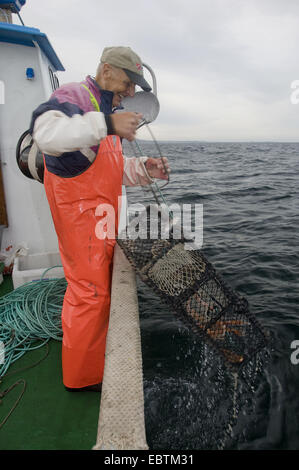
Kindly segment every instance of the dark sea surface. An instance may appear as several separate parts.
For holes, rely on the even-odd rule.
[[[299,143],[216,143],[194,142],[160,142],[162,154],[168,157],[171,168],[170,183],[162,190],[167,203],[203,204],[203,252],[229,285],[248,300],[251,311],[269,333],[271,339],[267,351],[267,362],[260,358],[254,372],[248,372],[248,379],[244,385],[240,377],[235,388],[234,376],[224,370],[219,358],[180,322],[142,282],[138,280],[138,289],[143,357],[146,433],[150,449],[299,449],[299,364],[291,362],[291,354],[299,356],[291,346],[292,341],[299,340],[299,254],[298,245],[299,223],[299,199],[298,194],[299,172]],[[129,203],[143,203],[154,202],[152,195],[140,189],[128,188]],[[160,156],[153,142],[140,141],[140,147],[144,155]],[[128,155],[139,155],[129,146],[124,151]]]

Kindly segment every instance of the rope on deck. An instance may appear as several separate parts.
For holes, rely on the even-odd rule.
[[[93,450],[148,450],[145,433],[142,359],[138,304],[135,274],[120,247],[116,244],[114,254],[110,316],[106,346],[105,367],[102,388],[98,427],[97,440]]]

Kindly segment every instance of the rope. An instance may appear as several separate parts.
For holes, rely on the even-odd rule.
[[[0,366],[0,377],[2,377],[13,362],[20,358],[28,351],[41,347],[51,339],[62,340],[61,317],[61,311],[63,299],[66,287],[66,283],[65,279],[43,279],[39,281],[33,281],[22,286],[0,298],[0,322],[1,326],[0,339],[4,346],[5,357],[3,362]],[[37,340],[42,340],[41,344],[35,345]]]
[[[166,183],[164,185],[160,186],[158,185],[156,181],[155,181],[150,185],[149,186],[150,190],[151,190],[155,200],[157,203],[159,207],[161,203],[160,198],[164,204],[169,210],[169,207],[163,194],[161,190],[163,188],[169,183],[170,179],[169,175],[168,173],[168,178]],[[158,143],[154,136],[153,132],[152,131],[147,122],[144,122],[148,131],[149,132],[158,152],[165,171],[166,171],[166,167],[163,158],[162,152]],[[139,143],[136,139],[134,142],[140,154],[141,156],[145,153],[143,153]],[[136,156],[137,156],[135,150],[133,143],[133,142],[130,142],[131,147],[135,155]],[[143,189],[144,191],[148,191],[147,190],[144,186]]]
[[[24,370],[35,366],[47,357],[49,351],[47,342],[51,339],[62,341],[61,311],[67,283],[64,278],[58,279],[43,279],[48,269],[42,275],[41,280],[29,282],[0,298],[0,341],[2,342],[3,350],[2,359],[0,365],[0,385],[4,378],[12,374],[7,372],[11,365],[23,356],[26,352],[38,349],[46,345],[47,351],[44,357],[32,365],[21,370]],[[20,384],[24,384],[21,393],[9,413],[0,423],[0,428],[4,425],[11,414],[16,407],[24,393],[26,387],[26,383],[22,378],[14,384],[7,388],[4,392],[0,392],[0,399],[2,399],[14,388]],[[21,372],[19,370],[13,373]]]

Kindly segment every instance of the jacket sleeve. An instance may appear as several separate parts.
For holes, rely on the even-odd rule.
[[[124,168],[123,181],[123,185],[128,186],[136,186],[138,185],[143,186],[148,185],[153,183],[153,179],[149,175],[145,167],[145,163],[148,157],[139,157],[141,158],[134,157],[130,158],[124,157]]]
[[[99,144],[100,141],[107,136],[107,127],[105,117],[103,113],[94,111],[86,112],[84,115],[76,114],[70,117],[58,110],[49,110],[39,116],[35,122],[32,135],[34,140],[41,151],[46,154],[54,156],[59,156],[64,153],[91,147]]]

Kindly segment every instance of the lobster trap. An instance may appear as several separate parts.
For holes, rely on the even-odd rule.
[[[248,362],[255,354],[267,345],[267,335],[255,317],[250,311],[248,302],[245,298],[240,296],[226,283],[208,260],[201,249],[186,249],[187,244],[191,241],[184,237],[183,230],[180,226],[181,238],[174,238],[173,234],[179,232],[176,223],[172,220],[168,239],[159,227],[158,236],[154,239],[150,237],[150,211],[148,206],[142,217],[146,219],[144,225],[139,221],[140,226],[146,227],[146,234],[142,231],[142,236],[132,237],[131,224],[136,230],[136,221],[129,223],[125,231],[118,235],[117,241],[132,266],[143,282],[147,285],[170,307],[174,314],[196,334],[211,345],[222,357],[227,365],[236,369]],[[160,206],[158,213],[160,222],[162,210]]]

